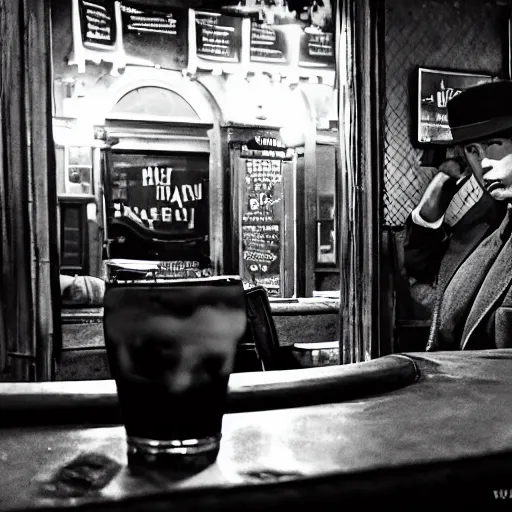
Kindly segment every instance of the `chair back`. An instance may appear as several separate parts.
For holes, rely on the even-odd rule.
[[[258,285],[245,291],[248,325],[247,330],[243,339],[243,343],[248,344],[254,344],[255,349],[264,371],[277,370],[281,369],[279,354],[279,342],[277,333],[267,292],[263,286]]]

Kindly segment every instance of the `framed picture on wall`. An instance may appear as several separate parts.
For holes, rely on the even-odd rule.
[[[416,111],[415,142],[420,145],[440,144],[447,145],[451,144],[452,140],[450,129],[448,123],[447,104],[450,99],[459,94],[464,90],[482,83],[492,81],[493,77],[489,75],[483,74],[430,69],[419,67],[417,78],[417,97],[414,107]]]

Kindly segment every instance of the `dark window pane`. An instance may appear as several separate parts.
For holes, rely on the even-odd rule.
[[[80,204],[61,204],[61,265],[63,273],[75,273],[80,274],[84,273],[84,269],[85,245],[84,241],[86,233],[85,213],[84,210],[85,206]]]

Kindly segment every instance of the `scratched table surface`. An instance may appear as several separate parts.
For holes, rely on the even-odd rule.
[[[512,350],[405,355],[417,366],[420,377],[415,383],[380,394],[350,400],[295,407],[226,414],[224,418],[221,450],[216,463],[196,475],[181,479],[154,470],[133,474],[126,462],[125,432],[121,425],[20,426],[0,429],[0,510],[70,509],[83,510],[205,510],[277,510],[286,504],[315,506],[325,510],[340,510],[340,504],[364,504],[366,499],[381,503],[415,499],[424,504],[431,501],[465,503],[491,502],[512,487]],[[80,454],[100,453],[119,463],[119,469],[111,481],[101,489],[74,498],[50,496],[40,491],[59,468]]]

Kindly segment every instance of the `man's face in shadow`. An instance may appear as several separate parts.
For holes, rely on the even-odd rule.
[[[137,301],[124,304],[122,294],[128,289],[119,289],[117,304],[107,304],[106,332],[117,353],[119,369],[123,378],[135,382],[156,382],[163,385],[169,392],[178,393],[206,385],[222,377],[227,377],[231,372],[237,345],[246,328],[246,318],[245,303],[241,299],[239,307],[221,302],[215,303],[202,303],[196,307],[188,308],[186,312],[173,312],[176,296],[166,302],[166,289],[162,290],[158,301],[154,300],[154,290],[147,298],[143,292],[138,296]]]
[[[509,138],[497,136],[492,138],[471,143],[464,145],[464,151],[465,155],[475,177],[481,187],[497,201],[512,201],[512,142]]]

